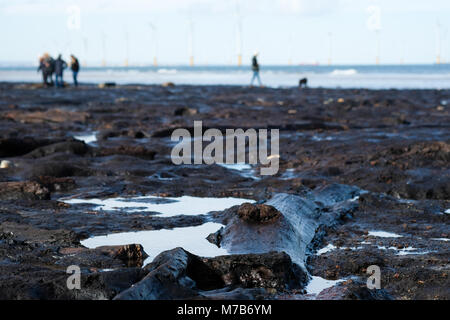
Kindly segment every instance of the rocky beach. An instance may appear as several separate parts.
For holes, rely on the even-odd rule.
[[[86,85],[61,89],[45,88],[38,84],[2,82],[0,91],[0,299],[110,299],[157,300],[161,299],[374,300],[449,300],[450,294],[450,90],[404,90],[261,88],[233,86],[123,85],[107,86]],[[279,172],[272,176],[261,176],[259,165],[174,165],[171,160],[171,133],[180,127],[192,131],[194,121],[202,121],[204,129],[279,129]],[[81,273],[81,289],[70,290],[67,285],[69,266],[79,266]],[[369,266],[379,266],[381,273],[381,288],[369,290],[367,284]]]

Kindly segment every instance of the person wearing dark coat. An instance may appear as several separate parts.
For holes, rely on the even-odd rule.
[[[259,73],[260,69],[260,67],[257,58],[259,54],[257,51],[253,56],[252,61],[252,66],[253,76],[251,80],[251,87],[252,87],[255,80],[257,79],[260,86],[262,87],[262,85]]]
[[[61,55],[59,55],[57,59],[54,63],[55,80],[57,88],[62,88],[64,85],[63,79],[63,75],[64,69],[68,68],[67,67],[67,63],[63,60]]]
[[[43,84],[46,86],[49,85],[48,80],[48,74],[44,57],[41,57],[39,60],[39,66],[37,70],[38,72],[41,71],[43,80]]]
[[[54,71],[54,59],[47,53],[46,53],[39,59],[39,63],[38,72],[40,71],[42,72],[43,82],[45,86],[53,86],[53,80],[52,75]]]
[[[73,55],[71,55],[71,65],[70,65],[73,75],[73,79],[75,87],[79,86],[78,85],[78,81],[77,78],[80,67],[78,59]]]

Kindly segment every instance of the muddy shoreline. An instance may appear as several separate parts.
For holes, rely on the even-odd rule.
[[[449,262],[450,155],[450,90],[281,89],[222,86],[153,86],[133,85],[102,88],[92,85],[64,89],[42,88],[35,84],[0,83],[0,299],[178,299],[450,299]],[[259,165],[236,169],[216,165],[173,165],[170,158],[172,146],[170,135],[175,128],[190,128],[200,119],[205,128],[280,128],[280,169],[276,176],[259,176]],[[143,265],[146,255],[142,245],[85,249],[80,241],[102,235],[200,226],[210,222],[221,223],[225,228],[208,239],[230,251],[231,255],[203,258],[181,249],[163,252],[152,264]],[[157,210],[101,210],[92,203],[69,204],[67,199],[91,199],[138,198],[144,196],[218,198],[240,198],[255,202],[254,207],[236,206],[195,215],[161,216]],[[343,282],[312,295],[305,289],[311,276]],[[71,265],[81,266],[82,290],[68,290],[66,268]],[[368,290],[366,269],[372,265],[380,266],[382,290]],[[292,222],[296,215],[309,217],[313,232],[303,239],[305,224]],[[307,243],[295,247],[292,241],[308,239]],[[263,245],[255,234],[266,234]],[[302,252],[300,264],[295,248]],[[164,279],[157,289],[155,279]],[[284,194],[283,203],[274,201]]]

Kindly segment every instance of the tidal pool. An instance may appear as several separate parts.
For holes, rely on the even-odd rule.
[[[407,247],[400,249],[393,247],[386,248],[385,246],[378,246],[378,249],[383,250],[391,250],[395,251],[397,256],[416,255],[424,255],[430,253],[430,251],[419,251],[419,249],[412,247]]]
[[[162,252],[176,248],[181,247],[189,252],[202,257],[212,257],[229,254],[226,250],[218,247],[210,242],[206,239],[209,234],[214,233],[224,226],[217,223],[207,223],[199,226],[170,229],[134,232],[118,233],[102,236],[98,236],[90,238],[81,242],[82,245],[91,249],[103,246],[123,245],[132,244],[141,244],[145,252],[150,256],[144,261],[144,266],[152,261],[156,256]]]
[[[82,141],[86,143],[87,144],[91,144],[97,141],[96,133],[95,132],[93,133],[86,134],[75,136],[74,137],[74,138],[80,141]]]
[[[330,288],[340,283],[346,281],[344,280],[327,280],[323,278],[315,276],[313,276],[311,280],[308,284],[306,288],[307,295],[308,294],[314,294],[316,295],[328,288]]]
[[[403,236],[397,234],[383,231],[369,231],[369,236],[371,236],[383,238],[399,238]]]
[[[121,197],[117,198],[101,199],[78,199],[60,200],[69,204],[92,204],[97,206],[93,210],[114,211],[124,211],[128,213],[145,212],[154,212],[158,213],[158,217],[171,217],[181,215],[198,215],[205,214],[212,211],[221,211],[231,207],[245,203],[253,203],[254,200],[238,198],[202,198],[189,196],[185,196],[178,198],[174,198],[151,196],[140,196],[142,197],[125,198]]]

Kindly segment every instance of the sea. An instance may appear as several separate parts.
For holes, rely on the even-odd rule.
[[[260,75],[264,86],[277,88],[296,87],[300,79],[307,78],[309,87],[316,88],[358,88],[381,89],[450,89],[450,64],[430,65],[345,65],[333,66],[311,65],[285,66],[262,66]],[[160,84],[171,81],[177,85],[233,85],[244,86],[249,85],[252,75],[250,67],[216,66],[165,66],[155,67],[151,66],[121,67],[82,67],[79,76],[79,83],[93,83],[114,82],[118,84]],[[22,66],[0,65],[0,82],[41,82],[41,76],[33,66]],[[65,71],[65,81],[71,82],[71,71]]]

